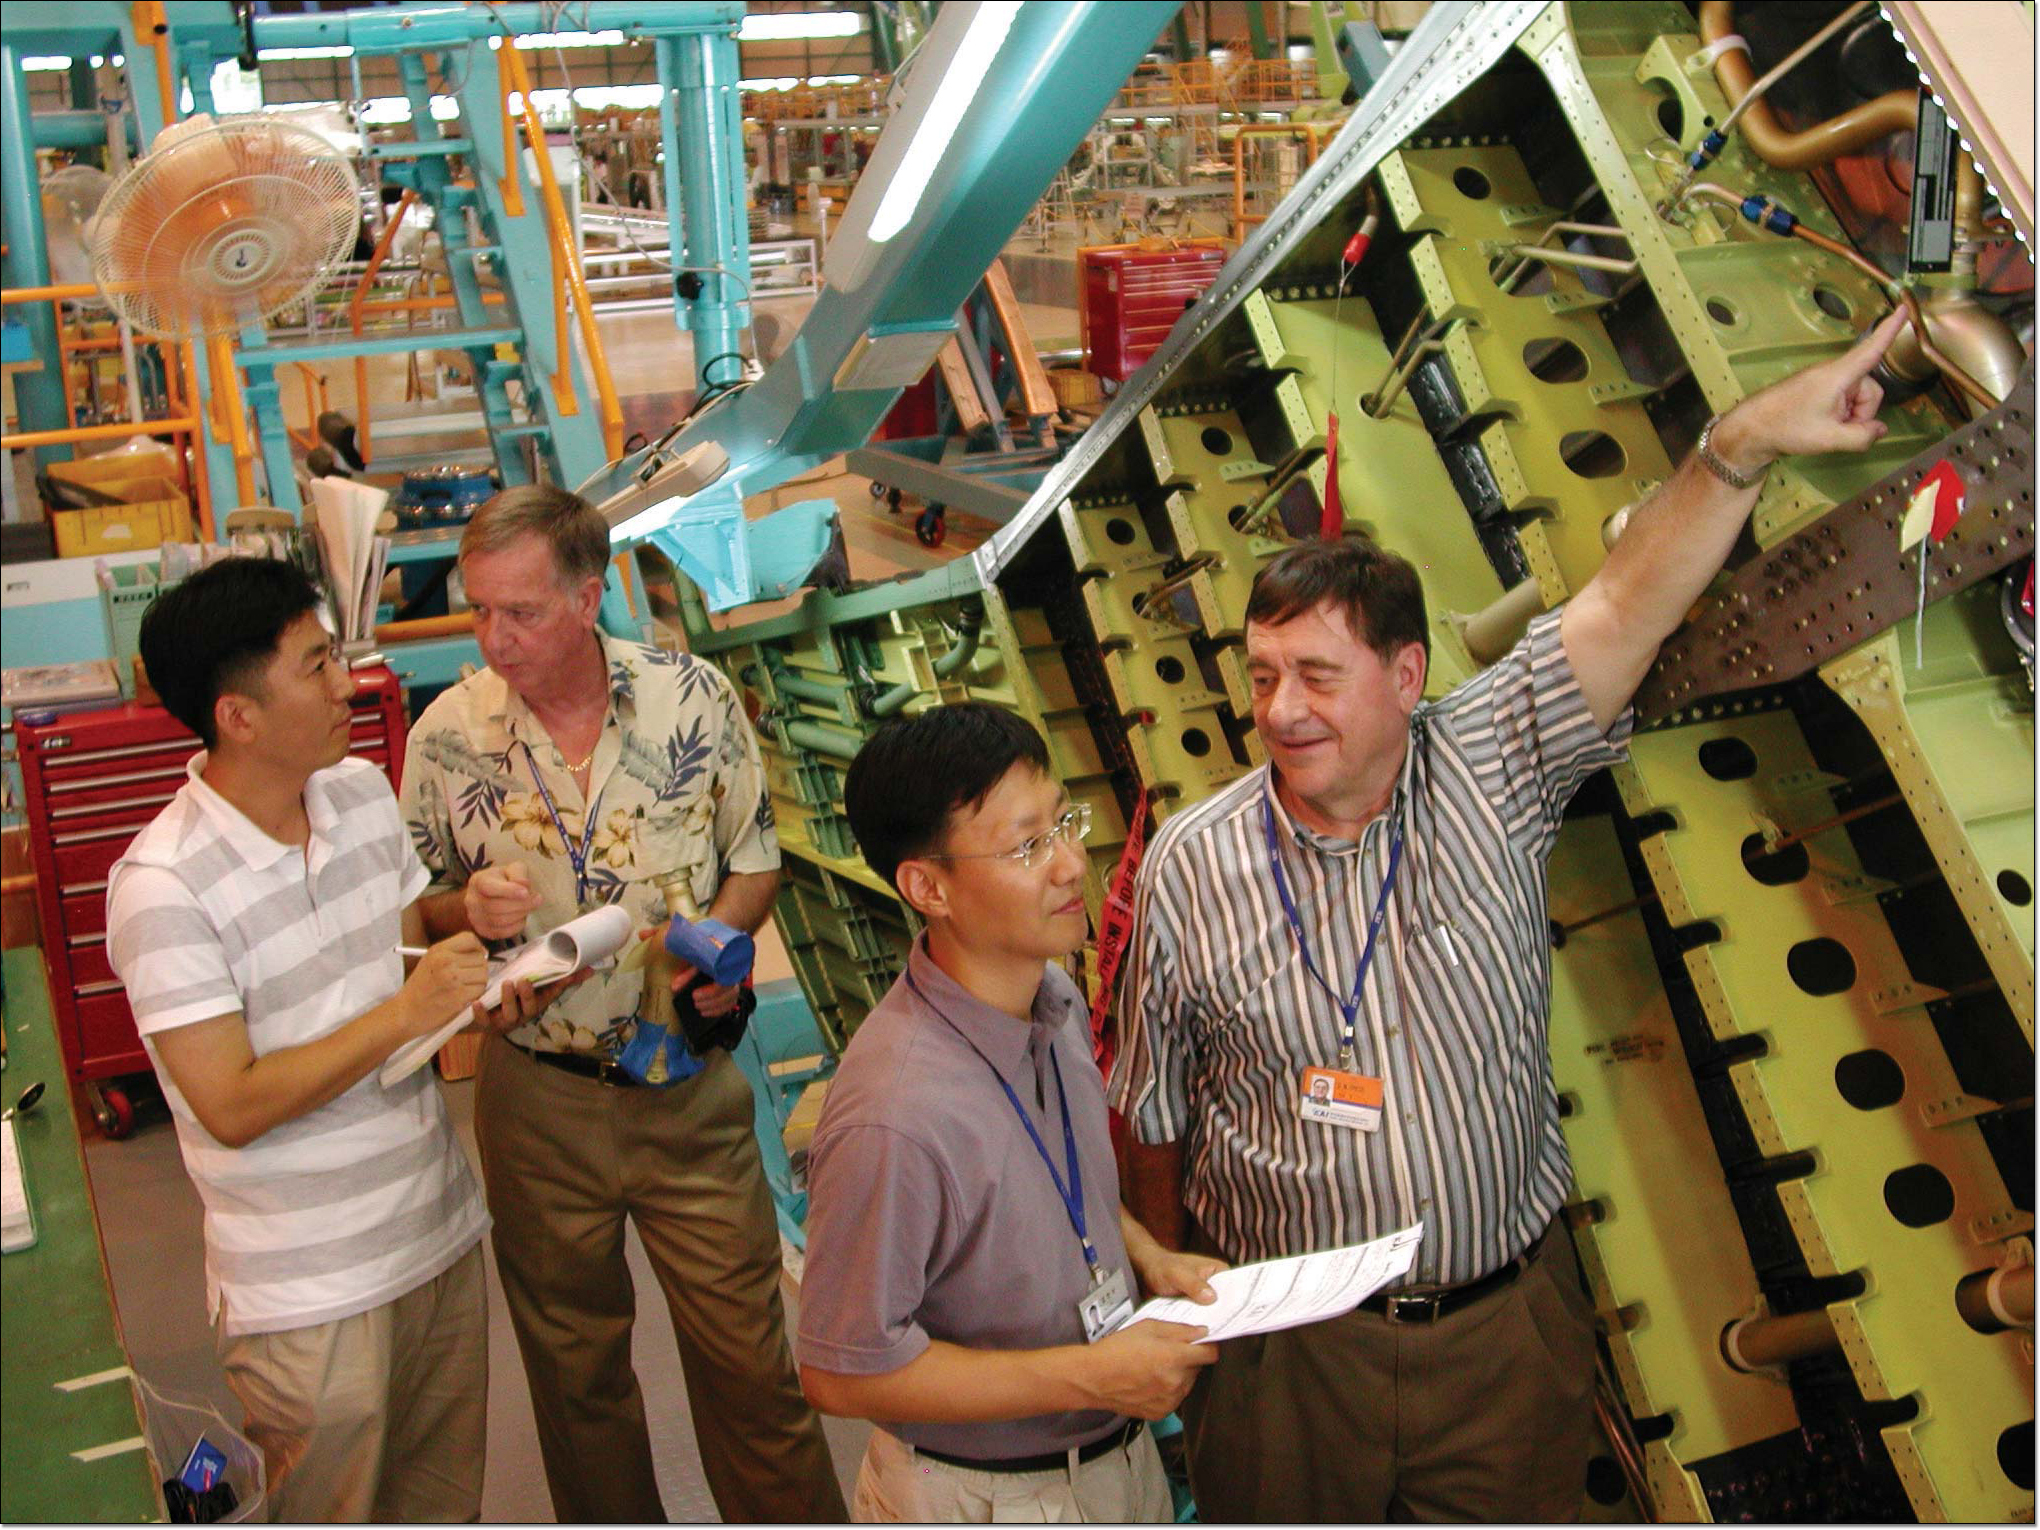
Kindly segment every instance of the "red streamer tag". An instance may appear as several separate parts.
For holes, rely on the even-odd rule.
[[[1966,507],[1966,485],[1952,463],[1944,459],[1927,472],[1909,502],[1900,527],[1900,547],[1902,552],[1929,538],[1938,544],[1952,532]]]
[[[1335,412],[1329,412],[1325,453],[1326,475],[1322,503],[1320,538],[1327,541],[1334,540],[1344,532],[1344,520],[1338,478],[1337,442],[1338,434],[1338,418]]]

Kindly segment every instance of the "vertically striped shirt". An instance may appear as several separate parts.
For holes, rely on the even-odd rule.
[[[1455,1284],[1478,1278],[1528,1247],[1563,1202],[1572,1183],[1547,1052],[1550,960],[1545,866],[1567,801],[1591,772],[1619,758],[1632,722],[1627,711],[1606,737],[1596,727],[1559,639],[1559,612],[1548,612],[1502,660],[1412,717],[1409,753],[1389,811],[1368,824],[1357,842],[1320,835],[1282,812],[1266,766],[1167,820],[1146,853],[1136,894],[1134,942],[1119,1000],[1120,1049],[1112,1095],[1140,1142],[1185,1141],[1185,1205],[1230,1259],[1257,1260],[1350,1244],[1421,1221],[1426,1233],[1408,1285]],[[1405,818],[1403,857],[1356,1020],[1354,1070],[1384,1079],[1382,1126],[1372,1133],[1300,1118],[1302,1069],[1338,1065],[1342,1019],[1337,1003],[1305,970],[1270,868],[1264,814],[1271,806],[1291,895],[1320,973],[1347,997],[1386,869],[1395,815]]]
[[[385,1089],[374,1070],[335,1099],[234,1149],[219,1142],[201,1124],[157,1055],[154,1037],[162,1031],[240,1012],[255,1056],[316,1041],[394,995],[402,983],[400,915],[430,881],[413,851],[388,780],[367,761],[347,760],[311,775],[303,792],[312,834],[303,850],[271,839],[201,779],[204,754],[190,765],[188,782],[112,868],[108,898],[108,946],[175,1119],[185,1165],[204,1203],[209,1317],[224,1303],[229,1336],[305,1327],[354,1315],[400,1297],[452,1266],[487,1231],[488,1216],[429,1069]]]

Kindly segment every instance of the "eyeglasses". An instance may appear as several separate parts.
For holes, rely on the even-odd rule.
[[[1065,812],[1046,830],[1007,851],[960,854],[932,854],[920,858],[936,860],[979,859],[1001,859],[1014,861],[1026,869],[1037,869],[1050,859],[1057,844],[1066,841],[1074,844],[1086,838],[1092,821],[1092,810],[1088,804],[1077,804]]]

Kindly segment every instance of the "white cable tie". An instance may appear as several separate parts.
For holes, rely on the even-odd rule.
[[[1748,56],[1751,52],[1748,42],[1739,34],[1727,34],[1694,53],[1687,61],[1689,72],[1705,68],[1711,69],[1715,62],[1726,52],[1739,50]]]

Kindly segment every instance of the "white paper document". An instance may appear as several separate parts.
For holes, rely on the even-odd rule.
[[[631,939],[635,928],[631,915],[622,905],[607,905],[562,924],[543,938],[491,959],[488,984],[479,1001],[485,1009],[497,1007],[505,984],[520,978],[538,986],[583,968],[607,962]],[[380,1079],[385,1088],[403,1080],[429,1060],[446,1041],[470,1024],[470,1011],[465,1010],[436,1032],[408,1043],[390,1055],[381,1069]]]
[[[1158,1298],[1145,1303],[1126,1320],[1127,1324],[1152,1319],[1207,1328],[1204,1342],[1214,1342],[1294,1327],[1344,1314],[1411,1267],[1423,1233],[1419,1224],[1366,1243],[1237,1267],[1213,1275],[1209,1281],[1218,1298],[1210,1305],[1179,1298]]]

